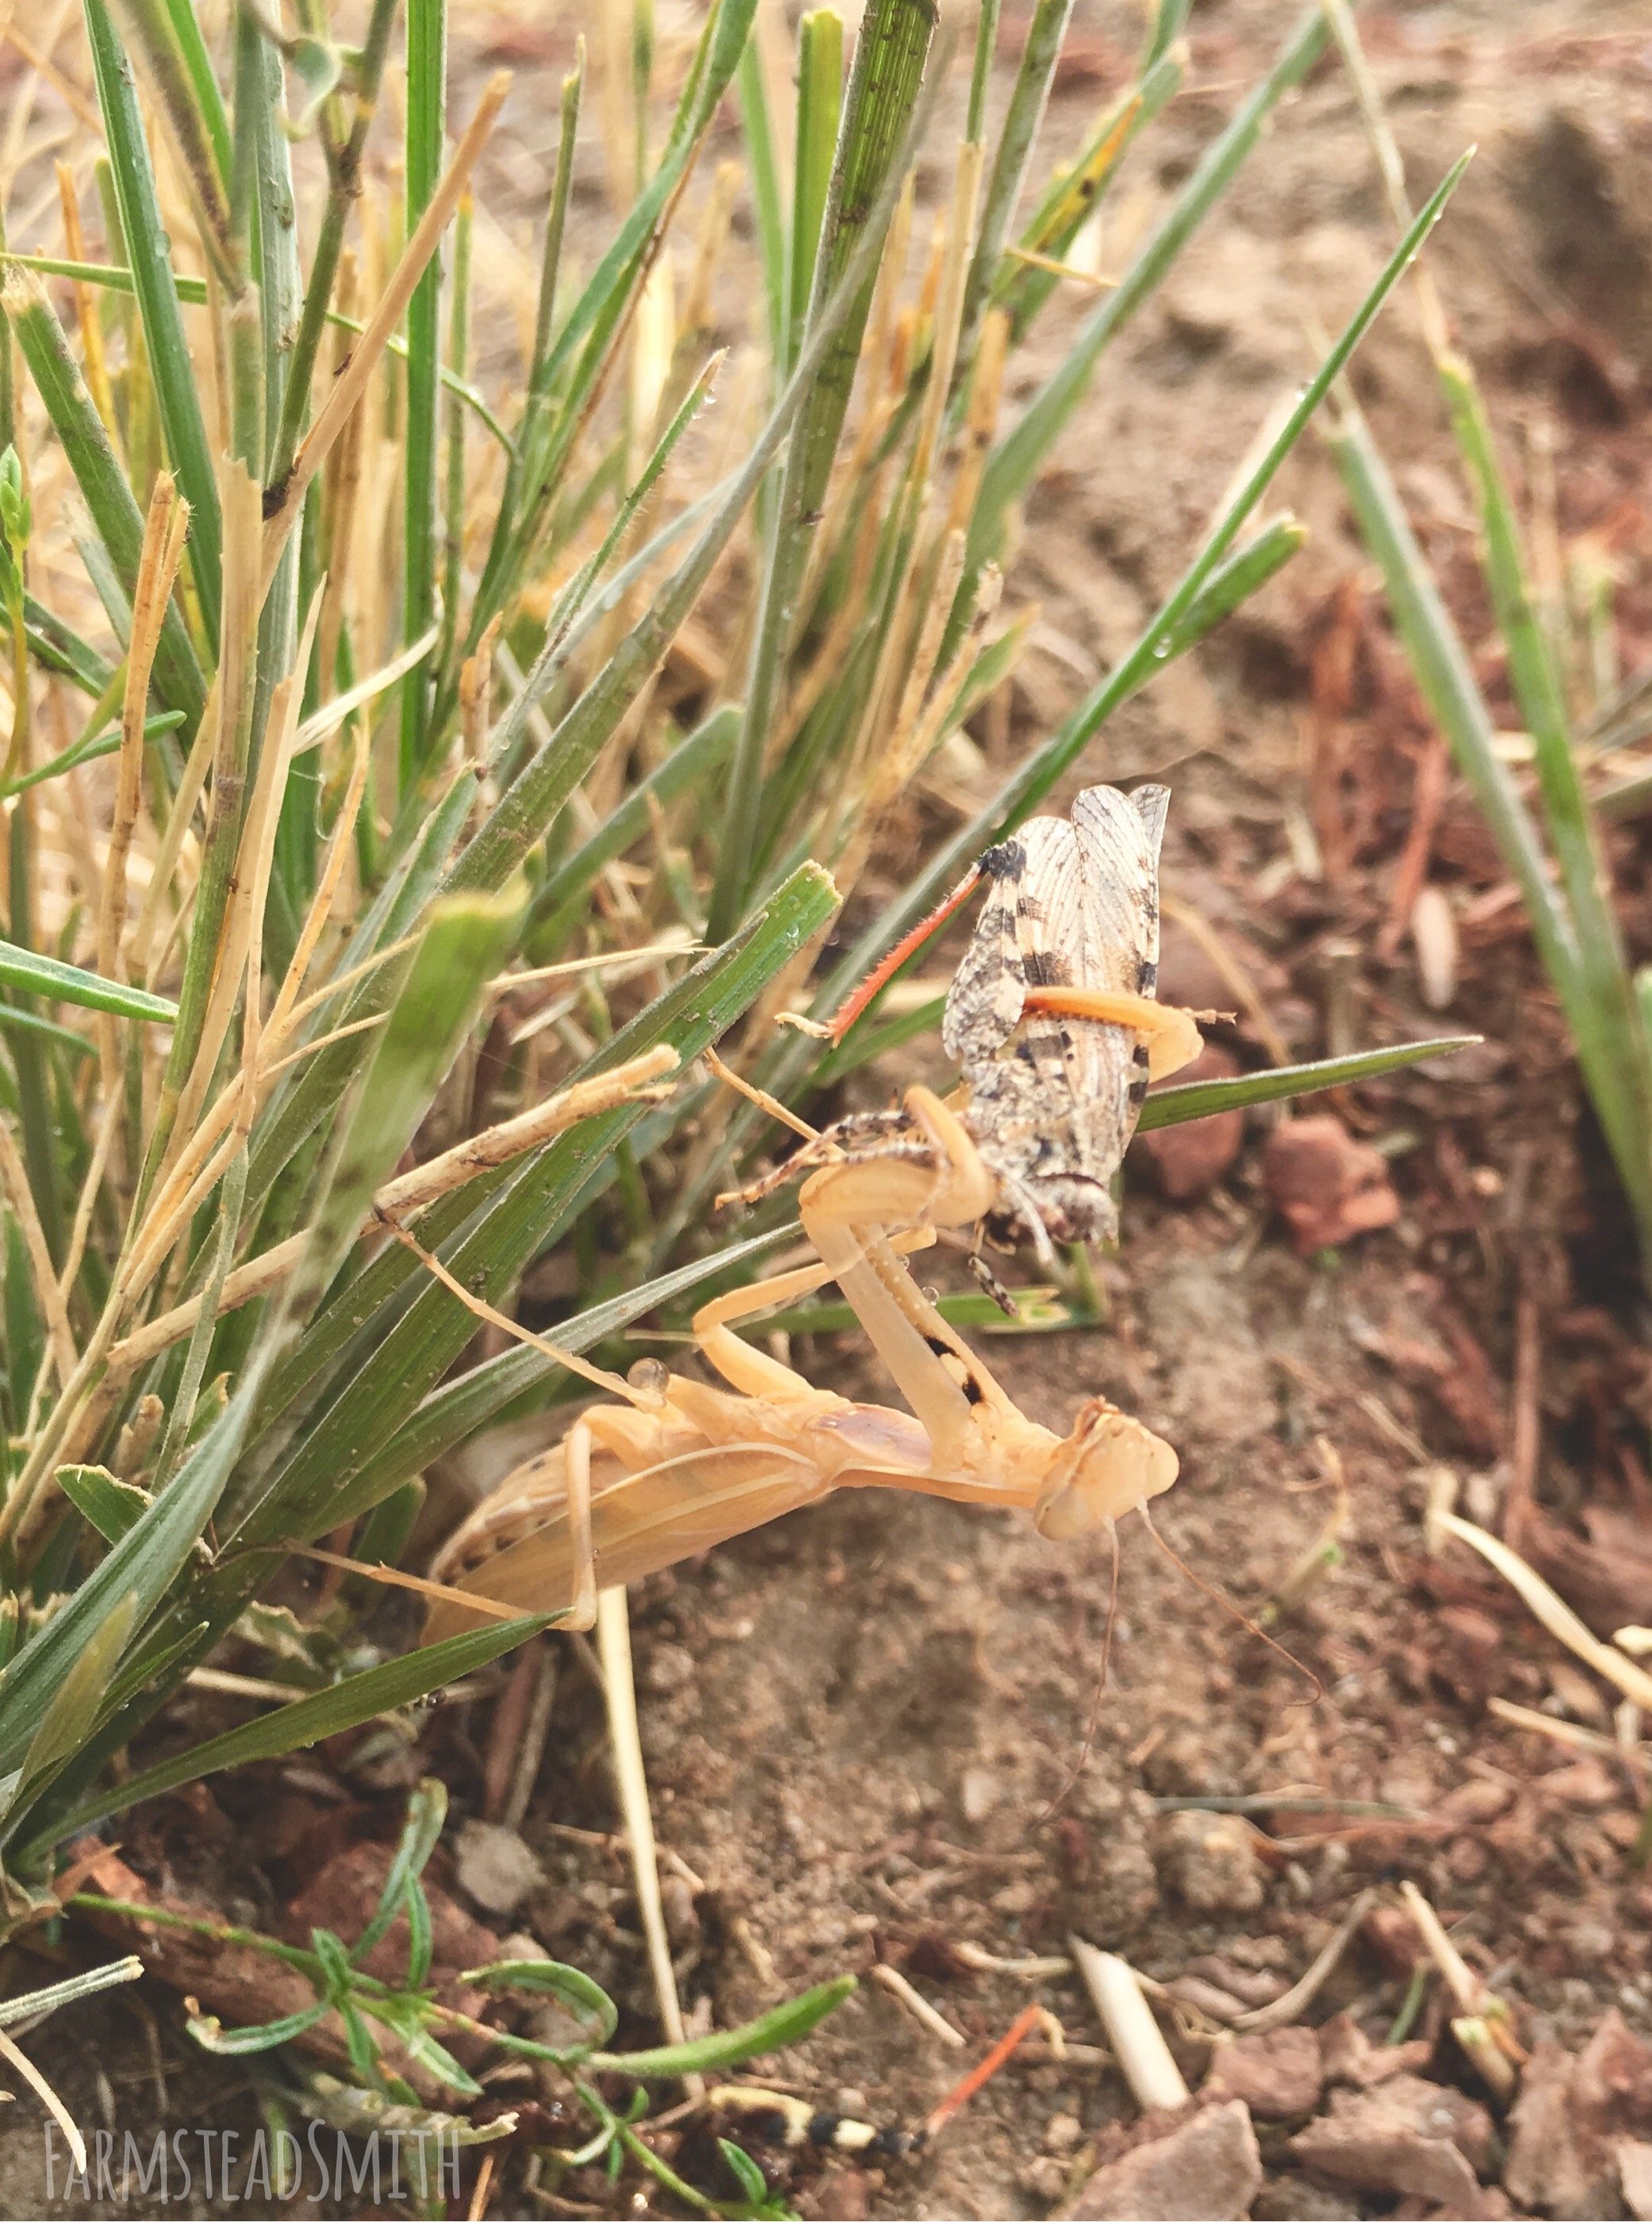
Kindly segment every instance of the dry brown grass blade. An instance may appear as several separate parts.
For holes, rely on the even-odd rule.
[[[661,2023],[669,2044],[681,2045],[688,2039],[669,1949],[658,1874],[658,1855],[646,1778],[637,1704],[625,1591],[611,1587],[598,1593],[596,1634],[622,1818],[631,1853],[638,1904]],[[704,2092],[704,2078],[692,2074],[682,2078],[689,2097],[698,2099]]]
[[[75,1369],[77,1355],[72,1325],[36,1208],[23,1159],[5,1122],[0,1120],[0,1190],[16,1219],[23,1240],[56,1370],[66,1388]]]
[[[263,581],[267,592],[298,516],[304,493],[354,414],[465,190],[512,84],[509,72],[500,72],[489,80],[447,170],[430,198],[385,289],[295,457],[292,469],[263,529]]]

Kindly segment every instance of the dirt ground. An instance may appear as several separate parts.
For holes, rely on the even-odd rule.
[[[1058,2210],[1138,2114],[1074,1974],[1051,1970],[1075,1932],[1178,1991],[1173,2049],[1197,2088],[1219,2031],[1301,1977],[1366,1889],[1414,1882],[1510,2009],[1522,2045],[1580,2049],[1610,2010],[1652,2038],[1652,1885],[1631,1861],[1640,1814],[1628,1769],[1499,1719],[1493,1697],[1609,1734],[1605,1697],[1468,1552],[1429,1553],[1421,1516],[1432,1497],[1496,1524],[1509,1489],[1536,1491],[1530,1553],[1598,1629],[1652,1619],[1644,1430],[1652,1396],[1626,1221],[1512,901],[1460,781],[1448,781],[1427,869],[1456,920],[1456,975],[1432,1008],[1393,887],[1434,750],[1323,446],[1309,438],[1277,493],[1312,529],[1307,549],[1260,600],[1123,711],[1071,784],[1162,774],[1175,790],[1164,886],[1213,927],[1293,1056],[1462,1030],[1484,1046],[1335,1103],[1345,1130],[1381,1153],[1367,1189],[1398,1199],[1392,1223],[1301,1254],[1278,1208],[1286,1179],[1259,1117],[1212,1186],[1176,1201],[1202,1168],[1134,1155],[1105,1330],[991,1340],[992,1364],[1034,1417],[1063,1429],[1081,1396],[1109,1394],[1178,1446],[1183,1471],[1157,1522],[1185,1572],[1134,1522],[1124,1531],[1108,1686],[1097,1709],[1113,1576],[1104,1541],[1053,1547],[1022,1524],[903,1497],[841,1497],[652,1581],[632,1601],[644,1742],[685,2002],[723,2026],[846,1970],[862,1987],[806,2043],[764,2062],[769,2081],[817,2107],[911,2129],[1029,2000],[1049,2008],[1071,2044],[1030,2042],[927,2151],[905,2157],[758,2150],[805,2214],[1017,2217]],[[1363,10],[1364,34],[1419,196],[1470,141],[1480,151],[1429,256],[1519,476],[1548,443],[1562,549],[1613,566],[1616,655],[1627,670],[1652,651],[1646,430],[1652,391],[1652,35],[1637,7],[1442,3]],[[1391,234],[1347,81],[1328,64],[1291,103],[1159,295],[1115,348],[1026,521],[1012,595],[1041,603],[1040,639],[988,756],[1008,757],[1128,645],[1175,576],[1255,431],[1375,275]],[[575,1656],[563,1660],[542,1787],[521,1830],[542,1871],[510,1922],[611,1988],[638,2043],[656,2030],[593,1685]],[[1365,348],[1354,380],[1505,722],[1514,723],[1473,574],[1473,530],[1410,300],[1398,300]],[[1260,0],[1197,6],[1189,80],[1133,166],[1103,254],[1121,258],[1273,52],[1295,11]],[[251,2120],[250,2102],[205,2072],[160,1991],[153,2056],[116,2004],[37,2041],[41,2066],[85,2090],[88,2034],[129,2106]],[[1318,2097],[1274,2118],[1253,2105],[1266,2180],[1248,2211],[1274,2216],[1532,2212],[1486,2142],[1475,2205],[1406,2178],[1360,2187],[1291,2149]],[[1302,2019],[1347,2012],[1379,2044],[1402,2011],[1417,1946],[1384,1899]],[[524,178],[549,145],[563,52],[458,10],[455,40],[519,72],[502,166]],[[1140,10],[1081,0],[1048,136],[1071,145],[1128,66]],[[575,2177],[537,2204],[505,2165],[489,2213],[650,2212],[644,2181]],[[1433,1986],[1410,2065],[1444,2092],[1486,2101]],[[1190,931],[1171,920],[1161,992],[1197,1006],[1234,1001]],[[0,2212],[37,2212],[38,2126],[0,2132]],[[1644,839],[1633,825],[1617,838],[1633,953],[1652,957]],[[796,1348],[803,1369],[851,1393],[884,1393],[851,1340]],[[687,2131],[675,2163],[722,2199],[733,2191],[703,2130]],[[476,1785],[448,1714],[431,1732],[462,1811]],[[917,2022],[877,1968],[902,1975],[963,2042]],[[177,1823],[135,1828],[183,1875],[192,1858]],[[250,1827],[233,1785],[191,1825]],[[1255,1019],[1216,1034],[1249,1065],[1266,1054]],[[393,1834],[402,1792],[386,1787],[378,1832]]]

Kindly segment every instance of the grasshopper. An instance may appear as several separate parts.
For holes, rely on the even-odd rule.
[[[708,1386],[646,1361],[627,1378],[601,1377],[617,1401],[585,1410],[563,1441],[518,1469],[451,1538],[430,1572],[449,1592],[430,1616],[432,1638],[462,1625],[465,1592],[521,1610],[564,1606],[573,1625],[590,1624],[599,1587],[630,1582],[847,1486],[890,1486],[1028,1514],[1042,1534],[1060,1541],[1104,1528],[1171,1486],[1178,1468],[1173,1448],[1102,1397],[1085,1401],[1065,1438],[1030,1420],[914,1284],[905,1260],[945,1228],[978,1224],[996,1240],[1029,1233],[1037,1245],[1110,1235],[1117,1227],[1110,1187],[1150,1078],[1178,1069],[1200,1046],[1194,1017],[1154,1001],[1158,951],[1157,862],[1167,792],[1098,788],[1078,797],[1071,821],[1036,819],[988,856],[927,929],[984,878],[991,893],[948,998],[942,1038],[963,1064],[963,1086],[950,1102],[914,1086],[898,1111],[849,1119],[819,1134],[754,1089],[745,1091],[805,1133],[804,1147],[749,1196],[806,1171],[799,1215],[820,1262],[718,1298],[694,1315],[697,1346],[726,1386]],[[739,1339],[732,1322],[817,1289],[836,1281],[910,1409],[845,1400]],[[888,963],[850,1007],[851,1017],[893,967]]]

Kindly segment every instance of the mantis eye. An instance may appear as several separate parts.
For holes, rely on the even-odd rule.
[[[662,1408],[665,1405],[670,1378],[669,1368],[658,1359],[644,1357],[636,1360],[627,1371],[627,1383],[649,1406]]]

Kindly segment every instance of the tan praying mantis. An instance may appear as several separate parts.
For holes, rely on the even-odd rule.
[[[430,1571],[448,1593],[432,1606],[427,1632],[434,1639],[467,1624],[466,1593],[518,1610],[565,1610],[568,1626],[590,1625],[598,1589],[633,1581],[845,1487],[893,1487],[1028,1515],[1054,1541],[1104,1528],[1171,1486],[1177,1453],[1142,1423],[1098,1397],[1082,1403],[1065,1438],[1030,1420],[914,1284],[904,1260],[946,1228],[976,1227],[1001,1241],[1027,1233],[1040,1248],[1116,1231],[1111,1185],[1149,1081],[1190,1061],[1201,1044],[1193,1015],[1157,1003],[1158,865],[1167,791],[1093,788],[1077,797],[1070,820],[1034,819],[995,851],[845,1007],[833,1031],[842,1032],[913,945],[985,877],[992,890],[947,999],[942,1039],[963,1066],[962,1085],[947,1101],[922,1086],[908,1089],[900,1110],[846,1120],[819,1134],[758,1091],[734,1083],[806,1137],[803,1148],[750,1196],[807,1169],[799,1215],[820,1262],[714,1299],[694,1316],[698,1348],[726,1386],[710,1386],[644,1360],[627,1380],[577,1363],[618,1401],[587,1408],[562,1441],[517,1470],[453,1535]],[[853,1402],[808,1381],[734,1334],[733,1323],[835,1281],[911,1409]]]

